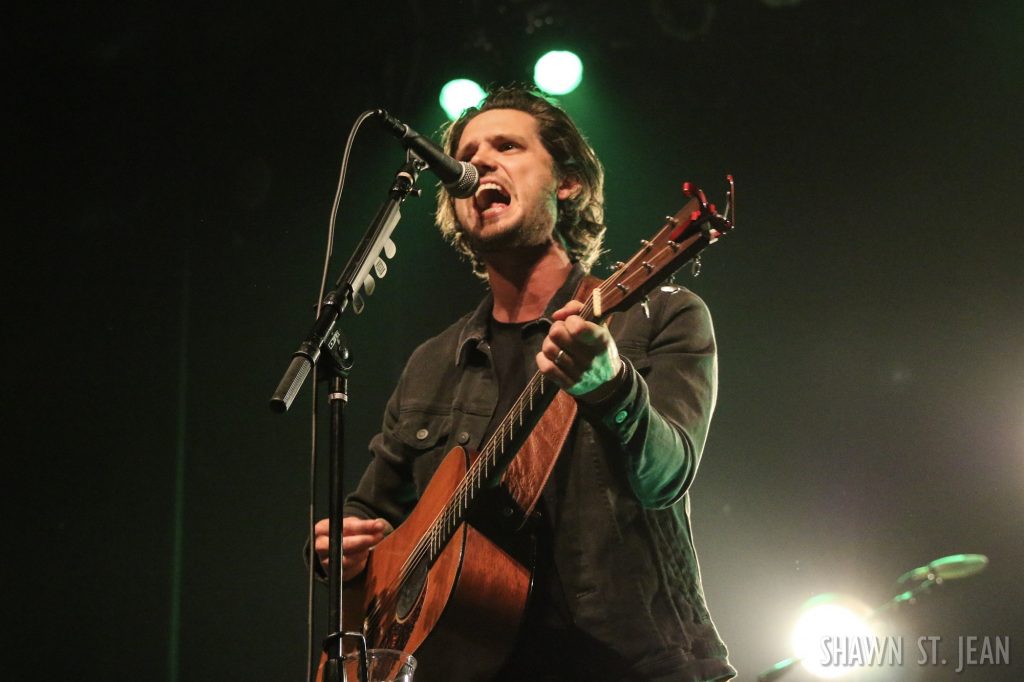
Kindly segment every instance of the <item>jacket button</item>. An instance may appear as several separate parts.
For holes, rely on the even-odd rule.
[[[628,416],[628,412],[625,410],[621,410],[614,416],[614,420],[616,424],[621,424],[625,421]]]
[[[425,428],[421,428],[416,432],[415,437],[419,440],[425,440],[429,435],[429,431]]]
[[[463,431],[458,435],[457,440],[459,444],[464,445],[468,443],[470,439],[470,435],[467,431]]]

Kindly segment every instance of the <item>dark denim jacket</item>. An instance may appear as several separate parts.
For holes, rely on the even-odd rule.
[[[694,478],[717,396],[717,361],[712,325],[707,308],[697,296],[682,288],[666,287],[652,295],[646,312],[640,305],[612,317],[610,328],[628,368],[621,387],[598,405],[580,406],[580,416],[561,458],[555,526],[553,532],[554,560],[575,626],[631,662],[639,679],[706,680],[728,679],[735,674],[706,608],[689,523],[687,490]],[[345,513],[368,518],[381,516],[397,527],[410,511],[443,457],[456,445],[477,448],[497,403],[498,387],[490,365],[486,333],[492,302],[488,295],[473,312],[415,350],[385,411],[382,430],[371,442],[373,458],[356,491],[347,500]],[[550,303],[541,324],[570,298],[584,273],[577,267]]]

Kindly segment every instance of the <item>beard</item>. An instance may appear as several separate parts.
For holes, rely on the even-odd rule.
[[[514,226],[485,236],[460,229],[464,241],[471,249],[478,256],[516,250],[543,245],[551,241],[553,232],[551,227],[533,223],[528,223],[520,226]]]
[[[460,223],[458,230],[463,240],[478,257],[485,255],[546,245],[553,240],[556,221],[557,204],[553,207],[541,202],[536,206],[518,222],[487,234],[482,234],[465,229]]]

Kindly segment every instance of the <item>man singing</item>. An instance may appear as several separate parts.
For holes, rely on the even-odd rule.
[[[684,288],[662,287],[645,306],[615,314],[607,327],[580,318],[581,303],[570,299],[600,253],[603,234],[603,169],[570,117],[540,96],[518,87],[498,89],[450,126],[444,138],[447,153],[480,169],[480,189],[470,198],[454,199],[441,189],[436,223],[486,282],[490,292],[475,310],[414,351],[386,408],[382,431],[370,442],[373,459],[345,507],[343,576],[347,581],[363,572],[371,548],[409,515],[445,453],[458,444],[472,450],[485,442],[537,370],[564,389],[577,402],[578,414],[526,532],[536,544],[536,568],[528,608],[513,649],[496,680],[726,680],[736,675],[706,607],[688,519],[688,490],[695,477],[716,399],[717,359],[711,320],[703,301]],[[328,521],[317,523],[315,549],[323,563],[328,557]],[[421,671],[433,679],[459,680],[440,671]]]

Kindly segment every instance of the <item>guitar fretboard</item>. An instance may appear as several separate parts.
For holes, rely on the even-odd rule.
[[[429,565],[435,561],[462,522],[475,499],[486,486],[494,484],[516,454],[557,393],[558,387],[537,371],[508,413],[482,448],[463,479],[411,553],[401,571],[402,581],[425,562]],[[642,249],[591,293],[579,314],[586,321],[602,319],[616,309],[628,307],[639,300],[683,263],[690,260],[731,226],[708,206],[701,192],[701,202],[693,199],[674,216],[668,217],[662,229],[649,241],[644,240]],[[709,218],[719,220],[717,230],[709,225]]]
[[[544,411],[550,404],[558,392],[558,386],[548,380],[538,371],[532,377],[507,414],[484,445],[462,481],[420,542],[414,553],[432,563],[444,548],[456,529],[464,520],[467,512],[475,499],[486,486],[495,482],[521,447]],[[593,295],[581,310],[580,316],[589,321],[593,316]]]

